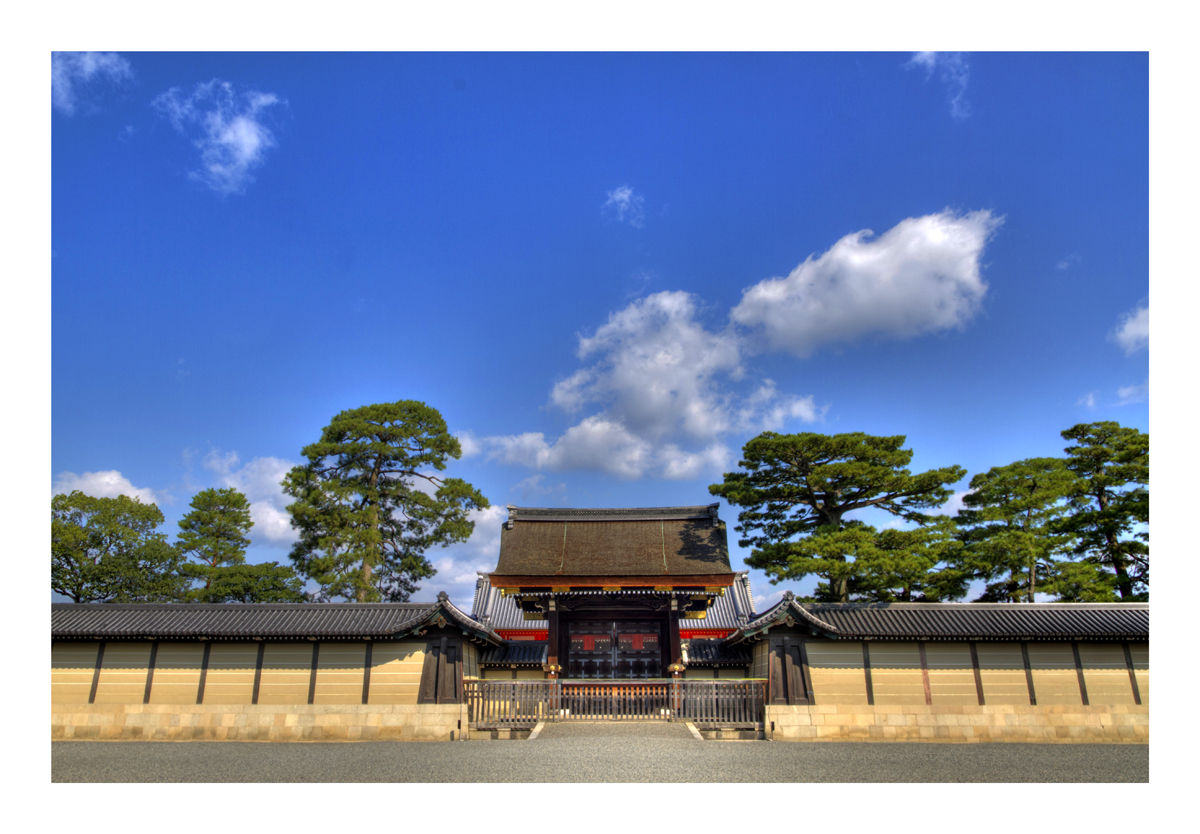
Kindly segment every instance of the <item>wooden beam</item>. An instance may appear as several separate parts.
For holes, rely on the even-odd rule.
[[[106,642],[102,640],[99,643],[90,691],[88,703],[94,705],[98,687],[105,649]]]
[[[308,696],[307,704],[312,705],[315,703],[315,697],[320,641],[313,641]]]
[[[1030,702],[1030,705],[1037,705],[1036,696],[1032,672],[1027,643],[1023,641],[1020,643]]]
[[[205,641],[203,650],[197,694],[196,705],[202,705],[204,700],[206,681],[209,664],[211,645],[211,641]]]
[[[926,647],[924,641],[918,641],[918,649],[925,701],[925,705],[932,705],[931,689],[927,658]]]
[[[985,698],[977,649],[977,645],[975,641],[970,641],[969,644],[977,696],[979,705],[985,705]]]
[[[870,662],[869,646],[867,641],[862,641],[862,647],[866,692],[868,701],[868,705],[874,705],[874,700],[873,685]]]
[[[147,670],[147,676],[144,691],[143,704],[149,704],[150,700],[158,646],[158,640],[152,641],[150,655]]]
[[[560,659],[560,628],[559,613],[551,600],[551,608],[547,614],[547,647],[548,651],[547,664],[551,667],[549,674],[551,678],[559,678],[559,672],[555,667],[561,666]]]
[[[1128,642],[1123,642],[1122,645],[1130,681],[1135,704],[1140,705],[1142,704],[1139,685],[1137,681],[1130,646]]]
[[[1086,686],[1081,658],[1077,641],[1071,641],[1080,692],[1083,706],[1089,706],[1089,699]]]
[[[592,576],[496,575],[489,576],[490,587],[512,591],[522,588],[533,588],[544,589],[548,594],[553,587],[587,588],[593,590],[614,586],[643,589],[649,591],[666,584],[662,575],[654,576]],[[671,588],[731,587],[734,582],[734,574],[716,574],[676,575],[670,577]]]
[[[265,641],[260,641],[258,646],[255,671],[252,694],[252,704],[257,705],[260,691],[261,677],[264,660],[265,646]]]
[[[441,704],[445,702],[442,700],[447,674],[447,658],[448,638],[444,635],[441,639],[437,668],[437,686],[435,698],[435,703]]]
[[[362,691],[362,704],[369,704],[369,696],[370,680],[373,652],[373,641],[367,641],[365,649],[364,676]]]
[[[799,644],[799,649],[801,661],[801,671],[808,704],[815,705],[815,693],[813,689],[811,674],[806,647],[806,640],[801,638]]]

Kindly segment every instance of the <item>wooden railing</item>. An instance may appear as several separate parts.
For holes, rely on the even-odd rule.
[[[762,723],[766,696],[766,680],[745,680],[579,681],[575,680],[543,681],[507,681],[467,680],[462,683],[471,727],[481,729],[533,727],[538,721],[605,720],[684,720],[705,726],[747,726]]]

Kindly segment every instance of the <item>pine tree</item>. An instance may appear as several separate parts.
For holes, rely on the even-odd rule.
[[[743,449],[742,471],[725,474],[723,483],[709,486],[710,492],[741,508],[737,530],[744,535],[738,544],[754,549],[745,564],[765,571],[776,581],[815,574],[828,580],[827,597],[839,601],[849,601],[853,582],[865,583],[865,567],[855,568],[857,560],[877,558],[880,550],[878,532],[866,525],[849,523],[846,514],[873,506],[910,522],[927,523],[931,518],[920,511],[942,505],[950,496],[949,486],[967,474],[957,465],[913,475],[907,469],[913,450],[902,448],[905,436],[876,437],[860,433],[829,435],[810,433],[788,435],[766,432],[749,441]],[[895,580],[876,577],[871,582],[897,588]]]
[[[490,506],[486,498],[464,480],[437,477],[432,472],[444,470],[448,460],[461,457],[460,442],[449,433],[440,412],[418,401],[371,405],[339,413],[322,432],[320,441],[301,450],[308,463],[292,469],[283,482],[284,491],[297,500],[286,508],[300,536],[290,555],[300,573],[320,584],[322,598],[340,597],[358,601],[406,601],[422,579],[436,573],[424,554],[428,548],[467,540],[475,526],[468,513]]]
[[[1077,443],[1067,448],[1066,467],[1078,478],[1070,499],[1069,513],[1060,524],[1060,529],[1076,536],[1075,555],[1112,570],[1122,600],[1145,599],[1149,581],[1148,530],[1144,529],[1149,523],[1149,437],[1136,429],[1123,427],[1113,421],[1077,425],[1061,433],[1063,438]]]

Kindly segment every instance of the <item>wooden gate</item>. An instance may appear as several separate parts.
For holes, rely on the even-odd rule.
[[[762,680],[624,681],[498,681],[477,680],[462,682],[471,729],[531,728],[540,721],[651,720],[688,721],[704,727],[753,727],[763,722],[767,682]]]

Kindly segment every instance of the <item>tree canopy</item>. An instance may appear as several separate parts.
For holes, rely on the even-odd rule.
[[[957,517],[967,547],[968,557],[977,574],[990,581],[979,601],[1034,601],[1037,593],[1054,593],[1059,570],[1058,562],[1068,551],[1073,537],[1061,532],[1058,525],[1067,512],[1066,498],[1074,490],[1075,478],[1060,458],[1031,458],[991,469],[972,478],[969,493],[963,497],[964,508]]]
[[[954,465],[914,475],[908,470],[913,450],[903,448],[905,436],[876,437],[859,432],[834,435],[811,433],[788,435],[766,432],[746,443],[740,465],[745,471],[726,473],[723,483],[709,486],[710,493],[740,508],[736,530],[744,535],[738,544],[754,549],[745,564],[766,571],[775,581],[815,574],[828,581],[827,598],[846,602],[854,591],[891,594],[894,589],[906,588],[910,597],[913,591],[911,555],[923,551],[919,561],[930,557],[933,540],[896,534],[884,541],[874,528],[845,519],[848,513],[874,507],[911,522],[924,523],[932,519],[922,511],[943,505],[951,494],[950,485],[964,477],[967,471]],[[904,569],[899,574],[885,575],[889,565]],[[943,593],[959,586],[949,583]]]
[[[1075,537],[1074,554],[1090,564],[1106,566],[1112,570],[1122,600],[1141,598],[1149,582],[1149,533],[1143,527],[1149,523],[1149,437],[1137,429],[1123,427],[1114,421],[1077,425],[1061,433],[1063,438],[1076,443],[1066,448],[1066,466],[1077,478],[1069,496],[1070,508],[1058,529]]]
[[[253,565],[246,564],[245,553],[251,541],[247,535],[253,526],[250,504],[245,495],[233,488],[217,489],[202,490],[192,499],[190,511],[180,521],[176,546],[181,554],[195,561],[181,564],[181,572],[191,580],[199,581],[200,585],[187,591],[186,599],[199,602],[304,602],[303,581],[292,568],[275,562]]]
[[[289,556],[299,572],[320,584],[322,599],[338,597],[359,601],[406,601],[422,579],[434,576],[435,570],[423,554],[430,548],[467,540],[475,527],[469,512],[490,506],[480,491],[461,479],[437,477],[434,473],[445,469],[448,460],[461,457],[460,442],[449,433],[440,412],[419,401],[401,401],[367,406],[338,413],[322,432],[319,441],[301,450],[308,462],[291,470],[282,483],[285,492],[297,500],[286,508],[300,537]]]
[[[155,602],[174,601],[183,592],[185,581],[178,572],[179,556],[157,529],[164,517],[156,505],[122,495],[115,498],[96,498],[74,490],[70,495],[59,494],[52,498],[52,590],[77,602]]]

